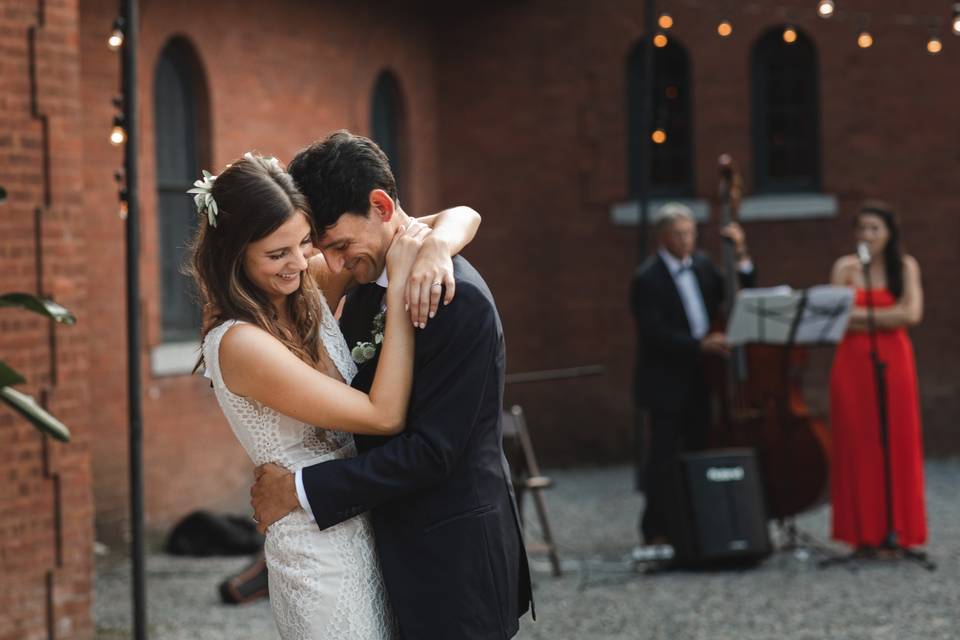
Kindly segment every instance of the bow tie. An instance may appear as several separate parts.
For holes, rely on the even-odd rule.
[[[678,276],[687,271],[693,272],[692,264],[681,264],[681,265],[674,274]]]

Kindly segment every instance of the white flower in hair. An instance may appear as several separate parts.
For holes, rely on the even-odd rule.
[[[284,171],[279,161],[276,157],[270,156],[259,156],[261,160],[265,160],[270,166],[278,171]],[[254,161],[258,158],[251,152],[246,152],[243,156],[250,161]]]
[[[216,219],[218,212],[217,204],[212,194],[213,184],[217,177],[206,170],[202,170],[203,178],[199,179],[194,182],[194,187],[185,193],[194,194],[194,200],[198,213],[205,214],[211,227],[217,227]]]

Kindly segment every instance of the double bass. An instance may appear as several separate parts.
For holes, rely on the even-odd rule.
[[[721,362],[714,361],[707,368],[712,404],[711,447],[747,447],[755,449],[765,490],[768,517],[783,521],[820,503],[827,494],[830,450],[830,435],[823,420],[813,415],[803,399],[801,381],[807,358],[806,350],[790,345],[749,344],[732,350],[730,356]],[[736,220],[742,193],[742,181],[732,157],[724,153],[719,160],[719,194],[722,228]],[[737,292],[737,272],[732,242],[724,240],[723,257],[725,276],[724,302],[730,310]]]

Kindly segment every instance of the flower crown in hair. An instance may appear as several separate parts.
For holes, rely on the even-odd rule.
[[[194,187],[185,193],[194,194],[194,200],[198,213],[206,215],[209,224],[213,227],[217,226],[216,220],[218,213],[218,207],[212,193],[212,189],[217,176],[203,169],[203,178],[199,179],[194,182]]]

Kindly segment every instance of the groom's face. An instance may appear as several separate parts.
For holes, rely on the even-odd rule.
[[[351,272],[356,280],[361,283],[368,283],[376,280],[385,267],[385,259],[392,235],[389,229],[389,225],[375,209],[365,216],[350,214],[343,214],[334,226],[328,228],[321,236],[320,246],[328,266],[333,272],[338,273],[345,269]]]

